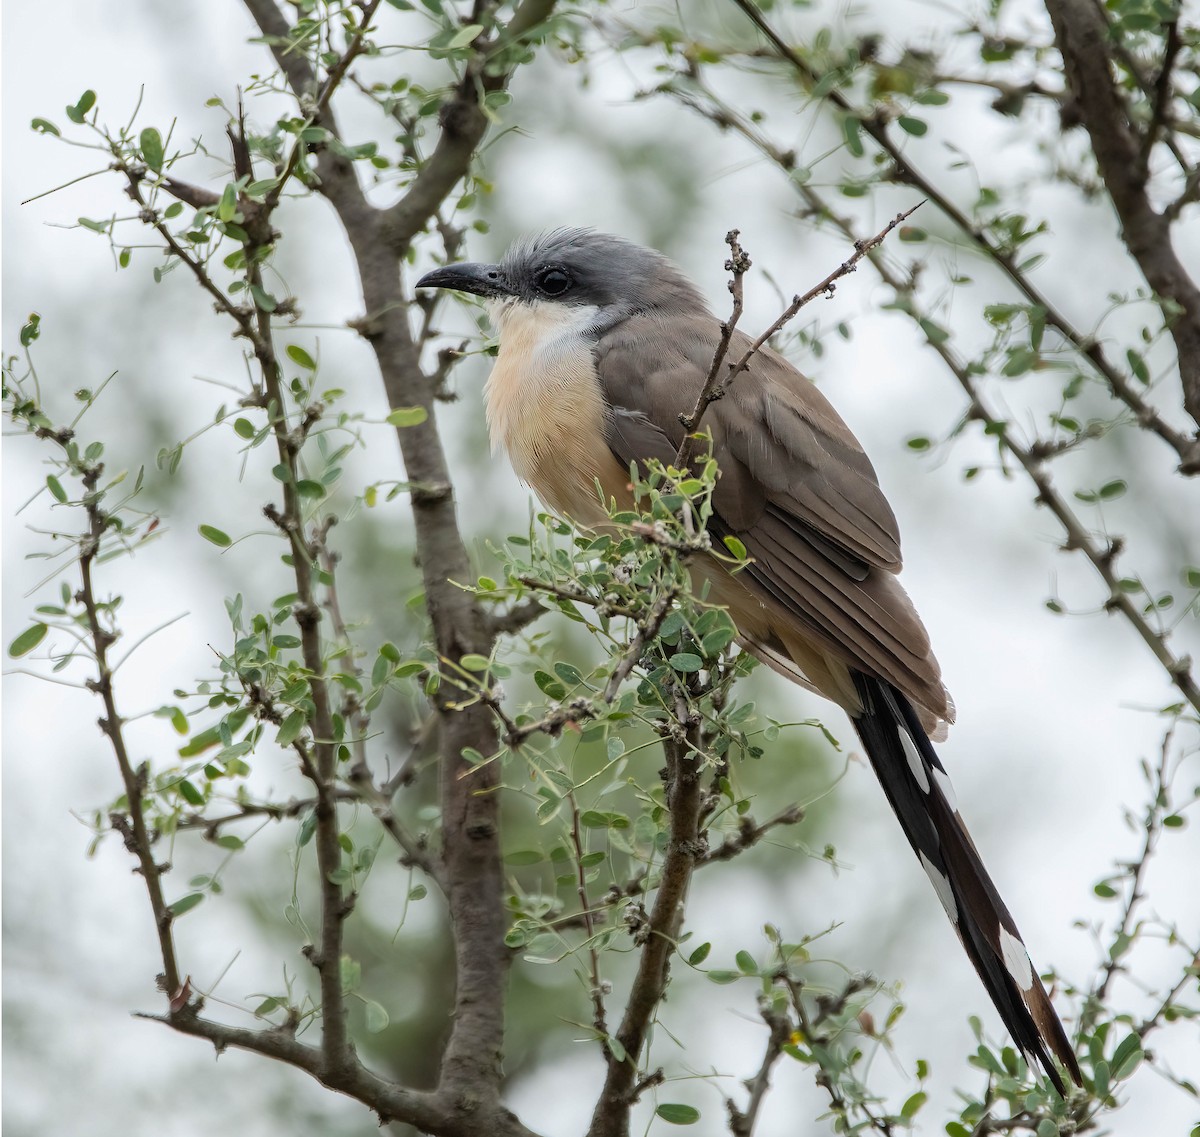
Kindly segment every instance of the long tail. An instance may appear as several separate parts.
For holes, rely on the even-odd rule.
[[[1038,1061],[1061,1096],[1066,1088],[1050,1054],[1057,1058],[1076,1084],[1081,1084],[1081,1073],[1067,1035],[1030,960],[1016,924],[994,886],[957,811],[954,793],[945,771],[907,698],[887,682],[854,672],[854,680],[865,710],[853,723],[900,824],[931,881],[963,945],[1012,1038],[1028,1058]]]

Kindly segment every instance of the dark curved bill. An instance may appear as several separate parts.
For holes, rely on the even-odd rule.
[[[441,267],[426,274],[416,282],[416,288],[443,288],[466,292],[485,297],[511,296],[512,291],[498,265],[464,262]]]

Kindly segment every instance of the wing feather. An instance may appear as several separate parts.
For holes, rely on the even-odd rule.
[[[906,593],[892,577],[902,565],[897,525],[871,464],[852,433],[821,393],[783,358],[763,348],[723,398],[711,405],[703,423],[711,430],[721,478],[714,496],[715,531],[738,536],[755,560],[738,578],[765,604],[797,622],[808,635],[848,664],[890,681],[938,717],[950,720],[950,707],[926,633]],[[709,368],[719,332],[715,318],[667,317],[646,312],[607,331],[596,348],[597,373],[609,408],[608,443],[622,466],[652,458],[671,462],[685,434],[678,415],[691,409]],[[735,359],[749,347],[750,339],[735,332],[728,357]]]

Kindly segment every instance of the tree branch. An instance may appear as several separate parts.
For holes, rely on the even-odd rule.
[[[665,774],[668,809],[671,817],[669,843],[636,974],[616,1038],[625,1052],[626,1061],[610,1063],[587,1137],[628,1137],[630,1109],[636,1099],[635,1088],[639,1060],[651,1020],[666,990],[670,960],[682,928],[684,899],[691,876],[705,849],[699,823],[703,793],[697,754],[701,743],[699,722],[689,722],[686,711],[677,717],[686,725],[678,738],[668,731],[663,740],[667,763]]]
[[[840,111],[859,119],[863,131],[892,159],[891,180],[914,187],[927,199],[1002,272],[1027,300],[1045,311],[1047,325],[1053,328],[1087,360],[1107,384],[1114,397],[1130,408],[1140,425],[1165,441],[1180,457],[1180,472],[1191,475],[1200,474],[1200,430],[1191,436],[1171,426],[1143,396],[1134,382],[1111,363],[1098,340],[1080,332],[1021,270],[1014,255],[997,246],[980,227],[973,222],[914,165],[888,131],[886,119],[879,115],[865,118],[836,87],[820,96]],[[751,0],[731,0],[764,34],[781,58],[795,70],[808,89],[816,88],[822,77],[782,39]],[[736,129],[789,171],[795,168],[796,159],[768,143],[751,125],[725,111],[717,125]],[[703,111],[697,103],[671,91],[694,108]],[[1091,0],[1067,0],[1072,3],[1088,4]]]
[[[139,1017],[163,1023],[176,1031],[211,1041],[218,1053],[231,1047],[282,1061],[306,1072],[325,1086],[357,1100],[376,1113],[382,1125],[393,1121],[407,1124],[436,1137],[480,1137],[481,1133],[501,1137],[538,1137],[507,1110],[492,1102],[478,1101],[474,1111],[463,1111],[458,1103],[439,1092],[419,1092],[405,1089],[370,1072],[358,1061],[338,1069],[329,1069],[322,1050],[299,1042],[287,1028],[268,1030],[238,1028],[202,1018],[191,1009],[169,1016],[143,1015]]]
[[[1108,24],[1094,0],[1046,0],[1068,81],[1092,145],[1100,173],[1120,221],[1123,241],[1156,296],[1177,306],[1177,313],[1163,313],[1177,349],[1185,409],[1200,426],[1200,290],[1181,264],[1172,244],[1170,218],[1152,208],[1147,192],[1147,170],[1140,143],[1112,79]],[[1158,127],[1158,110],[1144,140],[1147,157]],[[1168,85],[1171,61],[1163,66]],[[1163,94],[1163,106],[1170,98]]]

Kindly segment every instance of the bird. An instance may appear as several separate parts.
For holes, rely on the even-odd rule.
[[[1040,1065],[1061,1097],[1067,1092],[1055,1058],[1075,1084],[1083,1084],[1073,1048],[1016,927],[959,813],[953,787],[932,742],[942,740],[955,712],[926,630],[897,577],[902,565],[898,525],[866,452],[823,393],[783,356],[763,345],[703,418],[719,471],[708,529],[717,542],[733,536],[747,549],[748,563],[734,576],[714,557],[702,558],[692,569],[736,623],[739,645],[791,681],[825,696],[846,711],[898,821],[1007,1030],[1027,1059]],[[620,509],[635,509],[629,470],[653,459],[672,465],[688,431],[680,415],[693,409],[714,360],[723,327],[696,285],[666,255],[618,236],[571,227],[519,239],[496,264],[450,262],[420,277],[416,287],[458,290],[482,298],[500,343],[496,361],[483,391],[492,449],[504,448],[516,473],[550,509],[587,528],[612,524],[596,488]],[[727,358],[740,359],[754,341],[734,329]]]

